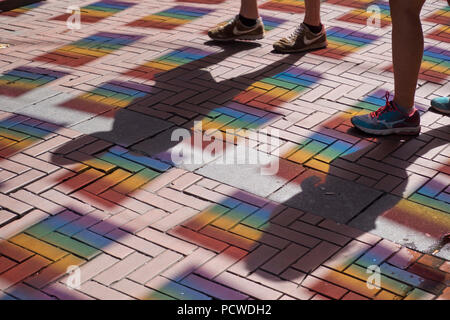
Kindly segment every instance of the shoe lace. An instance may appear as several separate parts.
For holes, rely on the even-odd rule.
[[[393,103],[389,100],[390,98],[390,93],[386,91],[385,96],[386,102],[385,106],[381,107],[377,110],[370,113],[371,117],[374,118],[379,118],[379,116],[385,113],[393,110],[397,110],[397,109],[394,103]]]
[[[294,40],[300,35],[304,32],[304,25],[301,23],[287,38],[291,40]]]

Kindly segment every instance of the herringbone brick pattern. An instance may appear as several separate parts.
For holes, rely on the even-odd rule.
[[[324,1],[321,7],[330,45],[325,49],[301,55],[282,55],[271,53],[271,42],[291,32],[302,18],[304,1],[262,1],[260,7],[268,36],[257,43],[220,44],[208,42],[206,29],[235,15],[239,3],[219,0],[151,1],[126,0],[84,1],[81,8],[82,29],[69,31],[66,26],[68,1],[45,1],[0,14],[0,36],[12,46],[0,51],[0,255],[0,299],[450,299],[449,245],[440,239],[450,231],[450,118],[427,109],[431,99],[450,93],[448,29],[450,18],[444,1],[427,1],[423,10],[426,46],[416,99],[422,118],[422,132],[419,136],[374,138],[354,131],[349,120],[352,115],[375,110],[384,103],[383,94],[393,88],[389,9],[382,1]],[[252,183],[230,182],[227,177],[203,175],[208,162],[194,168],[174,165],[170,153],[177,144],[169,136],[180,128],[209,130],[227,153],[244,140],[248,148],[279,157],[280,168],[272,181],[275,187],[256,184],[258,189],[270,190],[263,195],[253,192]],[[361,198],[373,194],[371,199],[358,201],[331,217],[311,205],[312,197],[319,193],[324,200],[319,207],[343,208],[340,203],[354,198],[349,190],[329,188],[333,185],[351,185]],[[381,29],[366,27],[368,6],[381,5]],[[81,286],[73,290],[67,286],[69,266],[80,266]],[[380,287],[370,288],[366,283],[370,266],[378,266],[381,273]],[[244,128],[260,131],[277,137],[262,143],[243,133]],[[240,140],[224,135],[227,129],[241,130]],[[252,182],[258,172],[245,173],[240,180]],[[211,147],[211,141],[203,143],[197,153]],[[411,238],[399,239],[392,229]],[[424,250],[422,242],[432,243]],[[378,232],[380,222],[386,230]]]

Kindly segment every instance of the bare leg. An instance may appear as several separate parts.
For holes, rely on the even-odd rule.
[[[257,19],[259,18],[259,14],[257,4],[257,0],[241,0],[241,4],[240,15],[241,15],[246,18],[251,19]]]
[[[423,54],[424,44],[422,28],[420,18],[420,12],[425,0],[390,0],[390,6],[392,21],[392,47],[394,72],[395,94],[394,102],[408,111],[412,111],[414,104],[414,97]]]
[[[313,26],[317,26],[321,25],[320,10],[320,0],[305,0],[305,14],[304,21],[305,23]]]

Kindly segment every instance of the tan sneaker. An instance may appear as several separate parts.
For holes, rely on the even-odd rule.
[[[279,40],[273,44],[275,51],[283,53],[299,52],[323,48],[327,47],[326,33],[323,25],[321,32],[317,34],[312,33],[308,27],[302,22],[297,28],[290,36],[283,38]]]
[[[212,29],[208,31],[208,35],[211,39],[220,41],[243,40],[256,40],[264,38],[264,28],[263,23],[261,17],[257,19],[255,26],[249,27],[245,26],[239,19],[238,14],[231,21],[224,23],[218,25]]]

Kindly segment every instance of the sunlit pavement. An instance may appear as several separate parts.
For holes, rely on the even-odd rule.
[[[450,10],[445,1],[427,1],[422,12],[425,50],[416,99],[423,127],[419,136],[373,138],[351,128],[350,116],[372,111],[384,104],[384,93],[393,89],[389,7],[385,1],[331,0],[322,2],[322,19],[327,28],[328,48],[304,54],[281,55],[272,52],[272,42],[291,33],[302,19],[305,5],[301,0],[260,0],[260,11],[267,31],[265,39],[256,42],[214,43],[205,35],[209,27],[232,18],[238,12],[239,2],[228,0],[157,1],[145,0],[81,2],[81,25],[78,29],[71,1],[47,0],[0,14],[0,42],[10,45],[0,49],[0,299],[450,299],[450,245],[446,236],[450,231],[450,118],[429,109],[431,99],[450,94]],[[235,161],[221,165],[221,159],[252,152],[271,161],[267,165]],[[380,8],[380,26],[366,26],[371,4]],[[191,152],[193,163],[178,163],[173,157],[182,148]],[[275,174],[262,174],[262,168],[277,164]],[[171,139],[180,132],[192,133],[192,139]],[[261,133],[257,140],[245,130]],[[239,139],[224,133],[233,129]],[[206,157],[215,148],[214,157]]]

